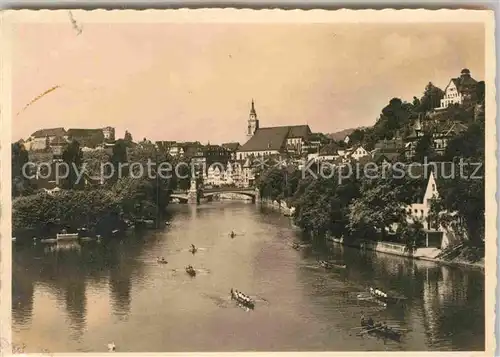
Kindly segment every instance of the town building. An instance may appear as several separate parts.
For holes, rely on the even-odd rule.
[[[108,126],[108,127],[103,128],[102,131],[104,138],[107,141],[114,141],[115,139],[115,128],[111,127]]]
[[[50,146],[50,142],[56,138],[56,137],[60,137],[67,138],[66,130],[62,127],[57,128],[43,129],[38,130],[31,135],[27,141],[31,144],[27,145],[31,151],[38,151],[47,150]]]
[[[236,160],[236,154],[238,150],[241,146],[240,143],[236,142],[231,142],[227,143],[223,143],[221,146],[227,150],[230,154],[231,160]]]
[[[440,107],[436,108],[438,110],[444,109],[454,104],[463,105],[461,104],[473,103],[477,98],[477,81],[471,77],[470,71],[467,69],[462,69],[460,77],[454,78],[451,79],[445,90],[444,98],[440,102]]]
[[[425,242],[422,244],[427,248],[435,248],[444,249],[451,244],[460,239],[452,229],[443,226],[431,218],[432,201],[440,198],[439,189],[439,182],[452,177],[456,174],[454,164],[450,162],[436,162],[425,165],[410,166],[406,167],[411,174],[410,178],[417,179],[423,179],[425,184],[423,194],[417,196],[417,200],[406,207],[407,217],[407,222],[420,222],[426,235]],[[453,224],[458,223],[458,219]],[[451,214],[452,217],[457,214]],[[442,214],[447,212],[439,212]]]

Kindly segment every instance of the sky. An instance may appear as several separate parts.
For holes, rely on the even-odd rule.
[[[331,133],[348,128],[373,125],[381,110],[394,96],[411,101],[414,95],[420,97],[429,81],[444,89],[452,77],[458,77],[462,68],[468,68],[476,80],[484,80],[484,26],[478,23],[324,24],[277,24],[155,23],[128,24],[84,23],[80,35],[71,25],[67,23],[25,23],[14,28],[12,55],[12,140],[26,138],[38,129],[58,127],[73,128],[88,128],[115,127],[117,138],[123,137],[125,130],[131,132],[134,139],[193,141],[216,143],[235,141],[244,142],[251,100],[254,99],[261,127],[308,124],[313,132]],[[53,86],[61,86],[41,98],[23,110],[26,104]]]

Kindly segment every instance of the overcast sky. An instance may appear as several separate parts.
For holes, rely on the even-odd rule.
[[[299,24],[220,24],[84,24],[80,35],[67,23],[53,24],[23,24],[15,28],[12,62],[13,85],[12,102],[13,121],[12,140],[25,138],[38,129],[55,127],[78,128],[115,127],[119,138],[128,129],[135,139],[194,141],[217,143],[232,141],[244,142],[251,99],[254,98],[261,127],[295,124],[308,124],[313,131],[332,132],[347,128],[372,125],[382,109],[393,96],[410,101],[414,95],[420,96],[429,80],[444,89],[450,78],[458,76],[462,68],[469,68],[475,80],[484,80],[484,29],[482,24]],[[62,86],[15,116],[33,98],[55,85]]]

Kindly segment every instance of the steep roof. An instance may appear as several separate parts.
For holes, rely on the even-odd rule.
[[[447,136],[455,136],[467,130],[467,126],[462,123],[458,122],[447,123],[445,122],[443,123],[439,123],[436,129],[436,133]]]
[[[230,151],[235,151],[239,149],[241,145],[237,142],[232,142],[228,143],[223,143],[222,146]]]
[[[325,155],[334,155],[338,154],[338,150],[340,147],[337,143],[333,142],[331,142],[331,143],[325,146],[321,149],[319,154],[320,156]]]
[[[294,126],[288,126],[289,130],[288,137],[291,138],[302,138],[306,139],[307,138],[311,135],[311,131],[308,125],[296,125]]]
[[[285,144],[286,139],[288,136],[289,131],[289,127],[285,126],[286,127],[280,127],[260,128],[256,130],[254,134],[238,151],[244,152],[247,151],[267,151],[265,150],[281,151]]]
[[[451,83],[453,83],[459,92],[462,92],[463,90],[470,89],[477,85],[477,81],[471,77],[470,72],[468,69],[463,69],[461,72],[461,76],[456,78],[452,78],[449,83],[445,90],[446,91]]]
[[[38,130],[31,135],[32,137],[37,138],[45,137],[50,136],[48,137],[55,136],[65,136],[66,132],[64,128],[62,127],[57,127],[59,128],[42,129]]]

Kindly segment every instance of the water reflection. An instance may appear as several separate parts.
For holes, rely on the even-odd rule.
[[[29,346],[39,344],[39,340],[52,344],[43,346],[55,352],[82,351],[102,351],[110,340],[115,341],[122,351],[218,351],[337,350],[484,350],[484,275],[480,272],[444,266],[330,244],[321,239],[313,239],[311,244],[299,250],[290,248],[292,242],[305,238],[291,226],[289,219],[248,204],[215,203],[198,206],[179,205],[170,227],[141,236],[131,236],[106,244],[93,242],[13,247],[13,336]],[[358,326],[361,310],[375,318],[410,330],[400,344],[357,336],[351,328]],[[407,298],[404,304],[382,308],[378,305],[360,301],[355,297],[370,286],[376,286],[385,291],[393,291]],[[225,300],[231,286],[258,297],[257,309],[249,314],[234,308]],[[320,259],[330,259],[347,265],[347,270],[327,271],[317,268]],[[186,263],[210,271],[191,280],[181,272]],[[156,264],[156,256],[165,256],[170,264],[163,266]],[[195,255],[189,254],[187,249],[191,243],[202,249]],[[228,235],[231,229],[239,233],[233,240]],[[182,337],[190,334],[190,341]]]

